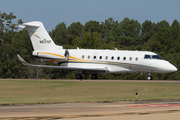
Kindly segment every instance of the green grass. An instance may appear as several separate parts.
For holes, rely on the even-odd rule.
[[[95,82],[97,81],[88,82],[66,81],[47,81],[45,80],[44,82],[39,80],[0,80],[0,105],[13,104],[42,104],[49,103],[72,102],[82,102],[86,101],[90,102],[95,101],[107,101],[142,100],[151,100],[174,99],[180,99],[180,84],[174,84],[152,83],[140,83],[118,82]],[[139,94],[137,99],[136,100],[135,93],[138,92]]]

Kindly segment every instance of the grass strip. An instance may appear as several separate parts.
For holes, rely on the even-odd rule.
[[[153,83],[149,83],[121,82],[97,82],[93,81],[89,82],[67,81],[50,81],[28,80],[0,80],[0,105],[5,105],[28,104],[40,104],[55,103],[74,102],[78,102],[111,101],[124,101],[147,100],[161,100],[180,99],[180,84],[175,84]],[[138,96],[136,99],[136,97],[135,93],[138,92]]]

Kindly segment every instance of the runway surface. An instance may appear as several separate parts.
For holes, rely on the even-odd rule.
[[[180,101],[178,100],[165,100],[161,101],[121,101],[117,102],[101,103],[73,103],[55,104],[33,105],[28,105],[6,106],[1,106],[0,109],[0,119],[8,120],[12,119],[17,120],[15,119],[30,120],[28,119],[34,120],[32,119],[53,120],[63,119],[70,120],[88,120],[92,119],[97,120],[101,119],[105,120],[112,119],[114,120],[123,119],[129,120],[133,118],[133,120],[142,120],[146,118],[146,120],[154,119],[155,120],[159,120],[160,118],[164,120],[170,120],[168,119],[179,120],[180,118]]]
[[[173,80],[98,80],[100,79],[96,80],[88,79],[83,79],[82,82],[131,82],[146,83],[158,83],[173,84],[180,84],[180,79],[179,81],[175,80],[177,81]],[[46,81],[77,81],[78,82],[82,80],[72,79],[44,79]],[[44,80],[42,79],[0,79],[1,80],[30,80],[39,81],[37,80],[41,81]]]

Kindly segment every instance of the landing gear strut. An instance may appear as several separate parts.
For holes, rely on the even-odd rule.
[[[151,73],[147,73],[147,78],[148,80],[152,80],[152,78]]]

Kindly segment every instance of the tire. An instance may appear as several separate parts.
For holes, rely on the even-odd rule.
[[[147,77],[148,80],[152,80],[152,77],[150,76]]]
[[[91,79],[98,79],[98,75],[96,74],[92,74],[91,77]]]
[[[76,79],[82,79],[82,75],[80,74],[76,74]]]

